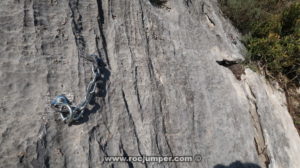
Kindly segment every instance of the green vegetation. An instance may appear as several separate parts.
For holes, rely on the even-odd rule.
[[[230,19],[237,28],[241,31],[244,36],[243,42],[249,51],[248,55],[244,64],[253,69],[259,70],[265,74],[267,78],[271,78],[277,80],[278,82],[285,91],[287,98],[288,109],[294,120],[295,125],[300,133],[300,93],[295,91],[300,85],[300,0],[219,0],[224,14]]]
[[[299,1],[293,0],[220,0],[221,7],[225,15],[227,15],[232,21],[235,26],[243,33],[245,37],[243,41],[249,52],[249,58],[247,59],[248,63],[255,64],[268,73],[267,74],[279,80],[280,84],[287,85],[294,85],[299,86],[300,78],[300,5]]]

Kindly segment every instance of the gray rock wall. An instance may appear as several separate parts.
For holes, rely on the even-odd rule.
[[[263,77],[247,69],[241,80],[237,80],[229,69],[215,62],[222,59],[234,60],[242,59],[243,48],[239,40],[239,36],[228,20],[224,19],[220,11],[216,0],[175,0],[167,2],[164,8],[156,7],[147,0],[63,0],[0,0],[0,7],[0,104],[0,163],[1,167],[107,167],[115,168],[152,167],[193,167],[198,168],[243,167],[298,168],[300,164],[300,140],[287,109],[284,94],[277,88],[267,83]],[[91,78],[91,65],[83,57],[94,53],[100,55],[106,65],[103,69],[104,78],[98,89],[98,93],[81,121],[70,126],[66,125],[59,121],[59,116],[49,108],[50,99],[63,92],[76,104],[85,96],[85,88]],[[142,163],[136,162],[103,162],[103,156],[192,156],[198,154],[202,156],[201,162],[167,162],[163,163],[151,162]]]

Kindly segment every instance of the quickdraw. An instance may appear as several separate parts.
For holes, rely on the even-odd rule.
[[[55,97],[51,102],[51,107],[56,111],[60,113],[60,116],[62,120],[66,123],[70,124],[71,122],[79,120],[83,115],[85,109],[90,102],[96,90],[97,82],[101,74],[99,64],[99,58],[95,55],[90,55],[92,59],[93,64],[92,66],[93,78],[88,85],[86,91],[86,95],[84,99],[79,105],[75,106],[73,106],[66,96],[62,94]]]

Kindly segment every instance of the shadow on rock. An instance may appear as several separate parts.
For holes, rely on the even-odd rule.
[[[99,59],[98,64],[99,65],[101,74],[98,80],[97,81],[97,91],[93,96],[90,103],[88,103],[94,107],[91,109],[85,109],[82,118],[77,121],[75,121],[70,125],[79,125],[88,121],[90,115],[97,112],[97,111],[101,111],[102,106],[97,102],[96,101],[96,97],[104,98],[106,96],[107,92],[106,86],[111,74],[109,70],[106,68],[106,64],[104,63],[102,59]]]
[[[262,167],[258,165],[253,163],[243,163],[239,161],[236,161],[230,164],[231,165],[226,166],[219,164],[213,167],[216,168],[260,168]]]

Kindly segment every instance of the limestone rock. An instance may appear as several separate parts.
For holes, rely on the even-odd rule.
[[[239,34],[229,21],[223,17],[216,0],[170,0],[161,7],[154,5],[148,0],[67,0],[63,1],[53,0],[0,0],[0,93],[1,97],[0,104],[0,167],[100,167],[123,168],[143,167],[150,168],[192,167],[196,168],[245,167],[278,168],[282,167],[297,168],[300,164],[300,140],[286,106],[286,99],[283,93],[269,84],[263,77],[248,69],[241,76],[241,80],[237,80],[234,75],[228,68],[219,65],[216,61],[225,59],[230,60],[242,60],[243,45],[239,42]],[[86,111],[82,120],[70,126],[66,125],[59,120],[59,116],[50,109],[50,100],[59,94],[65,94],[73,103],[79,103],[85,94],[85,88],[92,76],[90,63],[83,58],[90,54],[98,54],[104,62],[103,81],[99,84],[97,96]],[[201,162],[103,162],[104,156],[195,156],[201,156]]]

